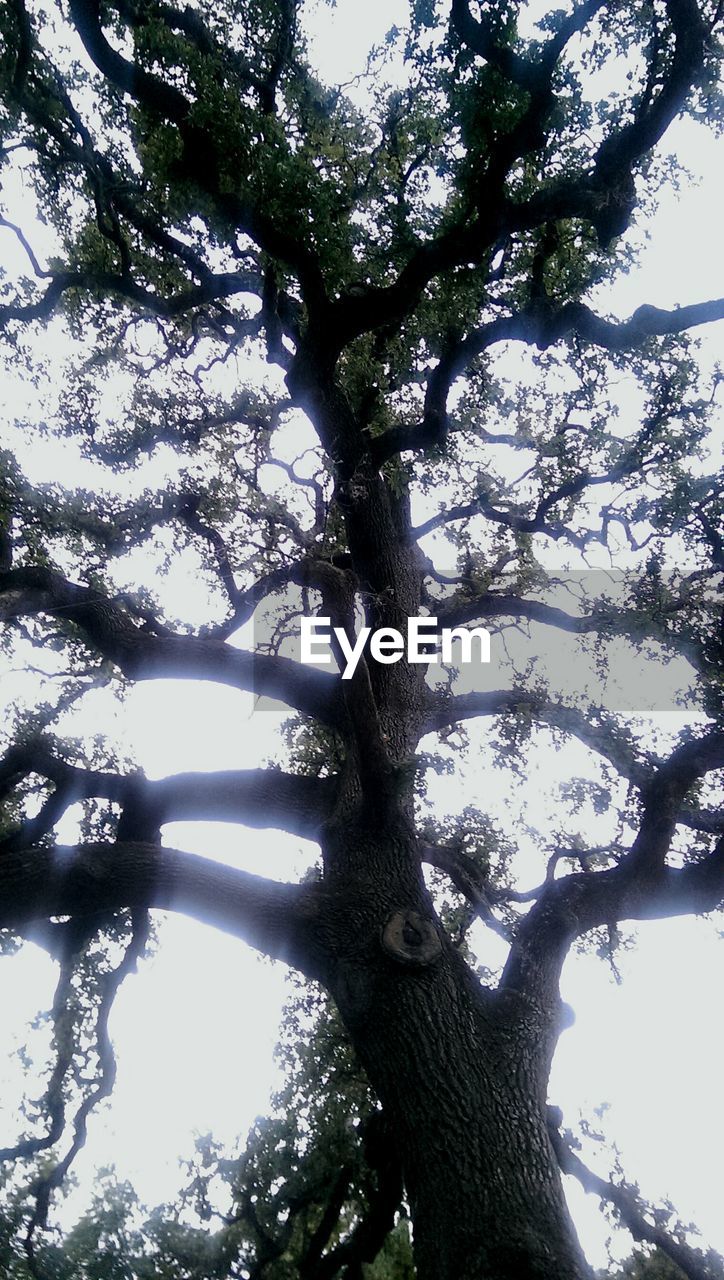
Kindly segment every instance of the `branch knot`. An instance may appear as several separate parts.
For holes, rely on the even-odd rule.
[[[397,911],[389,917],[382,931],[381,940],[383,949],[397,962],[409,967],[423,968],[434,962],[442,952],[440,937],[432,921],[424,918],[414,911]]]

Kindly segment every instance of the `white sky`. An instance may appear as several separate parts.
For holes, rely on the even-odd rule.
[[[564,972],[564,996],[576,1010],[576,1024],[563,1035],[553,1068],[550,1099],[563,1108],[567,1125],[604,1103],[610,1104],[602,1126],[619,1147],[626,1172],[649,1198],[671,1197],[683,1219],[697,1222],[706,1241],[724,1252],[724,1224],[721,1213],[724,1118],[720,1084],[724,1063],[720,994],[724,986],[724,950],[711,923],[689,919],[640,927],[636,949],[619,957],[624,983],[617,987],[605,965],[591,956],[571,956]],[[86,1188],[94,1166],[112,1161],[149,1204],[172,1197],[179,1184],[178,1155],[189,1153],[194,1130],[234,1140],[264,1108],[277,1075],[272,1056],[285,989],[284,970],[256,958],[243,944],[181,918],[165,920],[158,955],[124,986],[110,1023],[120,1065],[113,1101],[92,1121],[89,1142],[75,1168]],[[137,686],[112,730],[151,777],[182,770],[256,766],[274,750],[279,720],[272,712],[254,713],[252,697],[214,686],[160,681]],[[667,197],[652,223],[639,268],[620,281],[605,305],[626,316],[644,301],[666,307],[724,294],[724,273],[720,237],[723,147],[697,126],[687,122],[673,127],[668,139],[703,184],[686,185],[679,198]],[[1,1145],[14,1139],[13,1114],[22,1082],[11,1047],[24,1039],[27,1019],[51,1002],[54,968],[41,950],[29,945],[5,967],[0,996],[0,1095],[3,1099]],[[315,854],[311,845],[275,832],[251,832],[218,824],[177,824],[166,829],[166,842],[281,879],[296,878]],[[360,51],[406,15],[406,5],[340,1],[333,10],[321,4],[309,23],[317,39],[319,62],[339,82],[360,70]],[[556,782],[583,768],[577,748],[555,755],[540,749],[531,760],[531,779],[521,798],[536,822],[544,818],[545,800]],[[474,750],[455,780],[435,780],[441,806],[450,811],[470,802],[494,808],[503,774],[480,778]],[[570,1202],[590,1260],[605,1264],[604,1240],[609,1231],[595,1204],[573,1185]],[[98,712],[108,715],[109,701],[101,693],[88,700],[85,724],[96,725]],[[59,476],[57,456],[35,459],[35,479]],[[499,941],[481,933],[481,957],[499,959]],[[707,338],[711,353],[718,338]]]

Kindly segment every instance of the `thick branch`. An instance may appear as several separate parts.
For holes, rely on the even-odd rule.
[[[191,310],[240,293],[258,294],[261,281],[251,272],[207,273],[202,284],[188,286],[184,291],[165,297],[144,287],[128,275],[88,270],[55,272],[41,297],[34,302],[18,304],[3,304],[0,308],[0,324],[13,320],[27,322],[50,317],[64,294],[71,290],[89,291],[131,302],[153,315],[168,319],[179,317]],[[261,327],[258,317],[248,320],[234,317],[236,333],[255,336]]]
[[[21,927],[30,921],[61,915],[86,915],[124,907],[160,909],[179,912],[235,935],[272,958],[281,959],[312,976],[319,977],[320,945],[315,938],[316,898],[312,888],[284,883],[277,883],[192,854],[143,843],[121,842],[114,844],[91,844],[7,852],[0,861],[0,928]]]
[[[651,919],[716,910],[724,899],[724,836],[705,860],[677,869],[666,866],[666,859],[684,798],[692,785],[707,773],[724,766],[724,733],[716,732],[678,747],[644,787],[644,810],[639,831],[630,851],[614,869],[570,875],[548,884],[520,926],[501,981],[501,987],[523,992],[549,1006],[555,1001],[561,967],[574,938],[594,928],[632,919]]]
[[[166,633],[161,635],[138,625],[125,608],[90,588],[71,583],[54,571],[43,567],[29,567],[0,573],[0,620],[45,612],[76,624],[88,642],[132,679],[169,678],[189,678],[214,681],[281,701],[330,725],[338,722],[342,707],[338,680],[334,676],[305,667],[281,656],[252,653],[232,648],[219,639]]]
[[[451,23],[460,38],[465,44],[504,76],[520,87],[534,95],[541,96],[550,86],[556,65],[566,46],[575,34],[579,33],[605,4],[606,0],[588,0],[574,8],[573,12],[562,22],[537,59],[526,58],[507,45],[500,43],[496,40],[490,14],[486,13],[478,21],[472,17],[467,0],[451,0]]]
[[[643,789],[644,811],[639,832],[630,852],[619,869],[620,876],[635,877],[642,881],[654,876],[663,867],[684,797],[697,780],[707,773],[724,767],[724,732],[714,732],[703,739],[687,742],[677,748]]]
[[[451,24],[462,42],[507,78],[524,89],[532,90],[538,87],[539,71],[533,61],[524,57],[508,46],[496,41],[489,14],[482,20],[476,20],[471,14],[467,0],[452,0],[451,11]]]
[[[79,767],[58,758],[42,739],[10,749],[0,763],[0,797],[21,778],[33,772],[52,781],[56,788],[39,815],[0,842],[0,848],[27,847],[49,832],[71,803],[94,797],[108,800],[133,813],[134,820],[155,829],[174,821],[228,821],[254,828],[274,828],[313,840],[331,811],[338,781],[290,774],[274,768],[182,773],[152,781],[138,774],[124,775]]]

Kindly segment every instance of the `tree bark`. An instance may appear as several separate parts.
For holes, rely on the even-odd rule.
[[[334,894],[321,925],[335,959],[327,980],[358,1055],[390,1121],[403,1170],[413,1223],[415,1257],[419,1280],[582,1280],[590,1275],[565,1203],[559,1169],[546,1124],[547,1083],[559,1007],[543,1009],[516,992],[486,990],[450,943],[434,914],[402,816],[394,823],[389,814],[371,830],[369,821],[346,824],[344,838],[346,899]],[[326,849],[331,865],[340,865],[340,850]]]

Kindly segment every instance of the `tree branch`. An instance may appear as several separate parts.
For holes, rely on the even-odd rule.
[[[650,338],[674,334],[724,318],[724,297],[669,310],[643,304],[627,321],[613,322],[599,316],[583,303],[571,302],[557,309],[547,304],[539,304],[510,316],[502,316],[469,332],[467,336],[455,344],[429,375],[422,421],[416,424],[396,426],[375,438],[370,447],[375,462],[378,466],[399,452],[424,449],[443,440],[447,431],[447,397],[453,384],[483,352],[502,341],[519,341],[545,349],[564,339],[574,335],[594,345],[616,352],[633,349]],[[481,509],[479,504],[473,508],[461,507],[461,515],[469,515]],[[422,525],[416,532],[418,537],[436,525]]]
[[[55,273],[40,298],[30,303],[0,305],[0,325],[12,320],[25,322],[49,318],[65,292],[76,290],[101,292],[105,296],[115,296],[138,305],[144,310],[161,318],[174,319],[198,307],[242,293],[258,294],[260,283],[254,274],[249,272],[207,273],[202,283],[190,286],[183,291],[166,297],[143,287],[128,275],[90,270],[69,270]],[[254,337],[259,331],[261,323],[257,316],[248,320],[235,318],[237,331]]]
[[[85,1144],[89,1118],[96,1107],[113,1092],[117,1067],[114,1049],[108,1030],[108,1024],[116,996],[126,977],[135,970],[147,943],[149,931],[148,912],[137,910],[132,913],[131,935],[120,962],[103,975],[95,1028],[95,1047],[98,1059],[98,1071],[92,1086],[79,1105],[73,1119],[71,1141],[63,1156],[33,1183],[35,1205],[25,1235],[25,1251],[32,1268],[34,1253],[34,1236],[37,1229],[46,1227],[51,1198],[54,1191],[61,1187],[72,1164]],[[72,1058],[71,1042],[68,1047],[71,1051],[57,1082],[58,1090],[61,1097]],[[68,1012],[67,1003],[57,1010],[56,1033]],[[61,1117],[61,1132],[56,1134],[56,1140],[62,1136],[65,1121],[64,1108]],[[72,992],[73,965],[71,965],[67,994]],[[61,1050],[58,1066],[62,1068],[65,1055]],[[62,1043],[69,1038],[61,1033],[58,1040]],[[53,1142],[44,1140],[43,1145],[47,1148]],[[52,1139],[52,1123],[47,1138]]]
[[[612,724],[595,724],[580,710],[524,690],[505,689],[455,695],[435,695],[431,701],[431,712],[426,723],[426,732],[434,731],[466,719],[520,712],[533,716],[541,725],[562,730],[576,737],[592,750],[604,757],[624,776],[638,785],[643,785],[650,775],[646,764],[637,757],[632,745]]]
[[[679,869],[666,866],[666,859],[684,798],[691,786],[708,772],[724,766],[724,733],[715,731],[701,739],[681,744],[643,787],[644,810],[638,834],[628,854],[610,871],[575,873],[549,883],[519,926],[501,981],[501,990],[525,991],[528,996],[550,1008],[557,999],[558,981],[565,956],[575,937],[597,927],[631,919],[644,920],[715,910],[724,899],[724,835],[707,858]]]
[[[435,731],[466,719],[522,712],[533,717],[540,726],[556,729],[574,736],[592,751],[606,759],[622,776],[641,789],[650,784],[661,761],[638,754],[633,743],[614,721],[596,723],[579,709],[524,690],[508,689],[455,695],[433,695],[425,732]],[[678,810],[677,822],[693,829],[716,834],[724,828],[724,813],[681,805]]]
[[[62,915],[85,915],[124,907],[158,909],[179,912],[238,937],[265,954],[296,967],[311,977],[320,977],[321,943],[315,932],[317,909],[313,887],[274,882],[192,854],[144,843],[120,842],[113,844],[88,844],[6,852],[0,860],[0,928],[23,927],[27,922]]]
[[[596,1195],[613,1206],[619,1221],[631,1234],[636,1242],[645,1241],[655,1246],[676,1264],[689,1280],[721,1280],[722,1266],[712,1267],[705,1256],[648,1219],[637,1192],[625,1184],[602,1178],[587,1167],[565,1138],[556,1123],[557,1116],[550,1117],[555,1108],[549,1108],[548,1131],[561,1171],[576,1178],[586,1192]]]
[[[506,895],[504,890],[498,896],[487,883],[482,868],[461,850],[443,846],[425,843],[420,846],[420,853],[422,861],[442,871],[448,876],[455,887],[467,900],[473,908],[476,915],[492,930],[509,942],[510,936],[506,925],[494,915],[491,905],[491,900],[512,900],[514,894]],[[521,895],[516,896],[520,900]]]
[[[11,748],[0,761],[0,801],[19,780],[32,772],[53,782],[56,788],[39,815],[0,841],[0,849],[28,847],[50,831],[68,807],[80,799],[103,798],[134,812],[134,819],[156,829],[169,822],[184,821],[235,822],[254,828],[274,828],[309,839],[315,839],[332,809],[337,787],[337,778],[319,778],[286,773],[276,768],[181,773],[153,781],[137,774],[126,775],[79,767],[59,758],[41,738],[25,744]]]
[[[119,91],[128,94],[153,113],[165,117],[177,126],[184,145],[186,167],[203,189],[211,195],[220,211],[264,250],[288,263],[297,273],[310,302],[322,304],[326,296],[321,270],[314,254],[296,238],[279,229],[252,200],[240,198],[226,189],[219,179],[218,139],[213,131],[196,124],[191,103],[180,90],[117,53],[106,39],[101,22],[101,7],[98,0],[70,0],[70,16],[88,54],[102,75]]]
[[[53,570],[38,566],[0,572],[0,619],[8,620],[29,614],[46,613],[75,623],[89,643],[131,679],[184,678],[208,680],[277,699],[329,725],[337,724],[344,710],[337,677],[301,665],[287,658],[238,650],[215,638],[168,633],[157,635],[147,626],[139,626],[126,609],[93,589],[70,582]]]

